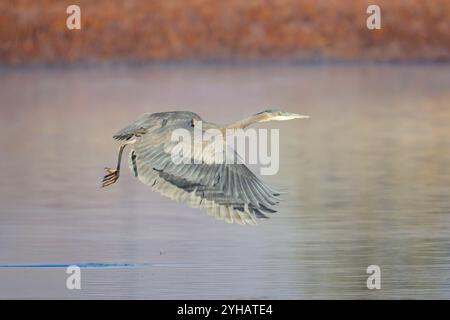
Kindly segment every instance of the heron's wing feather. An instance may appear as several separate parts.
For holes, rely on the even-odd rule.
[[[201,119],[198,115],[192,112],[186,111],[171,111],[173,112],[150,113],[145,113],[141,115],[135,120],[130,124],[116,133],[113,138],[117,140],[130,140],[133,136],[138,137],[146,133],[159,129],[163,127],[171,120],[177,120],[188,122],[193,119],[200,121]]]
[[[119,140],[130,140],[134,136],[139,136],[147,132],[151,126],[153,121],[152,114],[146,113],[140,116],[134,121],[130,124],[117,132],[113,137],[114,139]]]
[[[228,222],[234,221],[244,224],[256,224],[255,218],[267,218],[266,214],[276,212],[271,207],[279,202],[278,193],[272,189],[254,174],[243,164],[226,163],[227,157],[237,157],[234,151],[227,151],[227,146],[223,152],[222,159],[219,163],[214,156],[214,152],[204,154],[203,162],[195,164],[194,161],[201,162],[201,154],[191,152],[190,163],[175,163],[172,159],[173,150],[180,146],[179,142],[171,140],[170,135],[174,128],[166,127],[140,136],[134,145],[132,168],[142,182],[151,186],[162,194],[179,201],[183,201],[194,207],[205,208],[210,214]],[[189,125],[184,128],[193,134],[193,130]],[[207,150],[208,142],[203,142],[203,150]]]

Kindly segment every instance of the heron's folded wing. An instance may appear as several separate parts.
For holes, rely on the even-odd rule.
[[[192,162],[202,160],[199,154],[192,152],[191,157],[191,163],[175,163],[172,158],[172,152],[178,143],[172,142],[168,134],[170,127],[163,130],[157,130],[149,134],[145,134],[136,141],[134,148],[133,169],[141,181],[151,186],[159,192],[176,200],[185,202],[194,207],[206,208],[208,212],[220,219],[224,219],[228,222],[234,221],[244,224],[255,224],[255,218],[267,218],[266,214],[276,212],[271,208],[279,202],[278,193],[271,188],[248,169],[244,164],[236,163],[226,163],[227,157],[237,157],[234,152],[226,151],[225,145],[223,159],[219,164],[214,157],[208,156],[202,162],[197,164]]]
[[[119,140],[130,140],[134,136],[140,136],[147,132],[151,126],[153,122],[151,120],[153,114],[149,113],[145,113],[140,116],[134,121],[130,124],[117,132],[113,137],[114,139]]]

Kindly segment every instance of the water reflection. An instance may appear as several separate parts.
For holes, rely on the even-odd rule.
[[[450,117],[450,65],[434,66],[232,67],[153,67],[2,70],[0,76],[0,141],[2,148],[0,167],[0,264],[66,264],[73,261],[147,264],[141,268],[88,269],[83,271],[82,291],[73,292],[65,289],[65,268],[0,268],[0,297],[21,298],[424,298],[450,298],[450,215],[450,130],[448,125]],[[230,225],[216,221],[202,212],[171,201],[151,191],[128,174],[124,174],[118,184],[108,189],[99,189],[104,166],[113,164],[116,158],[116,145],[111,137],[114,132],[143,112],[190,110],[213,122],[226,123],[271,107],[312,115],[309,121],[271,123],[260,127],[280,127],[281,148],[279,175],[264,178],[274,186],[289,189],[278,215],[255,228]],[[366,267],[372,264],[380,265],[382,273],[382,290],[370,292],[366,287]]]

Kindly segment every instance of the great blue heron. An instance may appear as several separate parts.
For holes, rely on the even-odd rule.
[[[197,163],[173,163],[172,153],[177,143],[171,139],[172,132],[177,129],[185,129],[193,133],[196,121],[202,121],[202,130],[217,129],[224,133],[227,129],[243,129],[254,123],[275,120],[288,120],[308,117],[308,116],[276,110],[267,110],[228,125],[220,126],[213,123],[205,122],[194,112],[181,111],[154,113],[146,113],[137,118],[133,123],[116,133],[113,138],[117,140],[126,141],[119,146],[118,160],[116,169],[110,168],[105,168],[108,174],[104,176],[102,186],[106,187],[116,182],[119,178],[121,159],[124,148],[128,145],[133,145],[129,157],[129,166],[133,174],[142,182],[163,195],[175,200],[185,202],[192,207],[206,208],[208,214],[226,222],[255,225],[257,219],[267,218],[266,214],[276,212],[272,207],[279,203],[279,193],[266,184],[246,167],[244,163],[217,163],[213,161]],[[197,156],[192,154],[192,159]]]

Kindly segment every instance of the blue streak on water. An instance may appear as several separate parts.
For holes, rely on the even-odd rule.
[[[0,268],[66,268],[70,266],[77,266],[81,268],[88,269],[129,269],[145,267],[149,266],[152,264],[145,263],[141,264],[129,263],[115,263],[93,262],[84,262],[82,263],[63,263],[31,264],[0,264]]]

